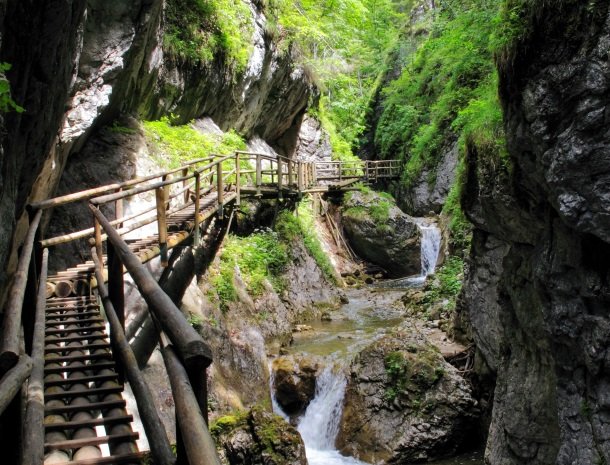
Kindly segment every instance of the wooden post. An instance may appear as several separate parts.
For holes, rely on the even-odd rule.
[[[303,189],[303,163],[299,161],[298,163],[297,161],[297,188],[300,193]]]
[[[260,154],[256,154],[256,188],[257,190],[255,195],[259,198],[262,194],[261,193],[262,175],[262,163]]]
[[[100,222],[96,219],[94,219],[94,236],[96,252],[99,260],[103,265],[103,258],[102,237]]]
[[[42,213],[40,209],[35,215],[31,223],[21,251],[17,270],[14,276],[14,280],[9,292],[7,303],[5,307],[4,318],[2,324],[0,352],[0,375],[4,373],[16,364],[19,358],[20,333],[24,296],[27,283],[27,278],[34,247],[34,241]]]
[[[224,192],[223,173],[222,162],[218,162],[217,167],[217,199],[218,211],[218,215],[222,220],[223,214]]]
[[[156,196],[157,216],[158,228],[159,242],[161,265],[163,267],[167,267],[168,263],[167,234],[166,202],[166,192],[164,188],[157,188],[155,191]]]
[[[162,352],[171,386],[174,399],[176,415],[182,439],[190,464],[221,465],[216,452],[216,447],[210,434],[185,370],[175,353],[172,346],[168,344],[163,347]]]
[[[240,206],[240,192],[241,188],[240,173],[240,153],[236,151],[235,158],[235,170],[236,182],[235,186],[236,190],[236,206]]]
[[[195,212],[194,223],[194,247],[198,247],[199,243],[200,225],[199,217],[201,189],[200,180],[200,174],[198,171],[195,175],[195,193],[194,208]]]
[[[288,185],[289,189],[292,189],[293,187],[294,178],[293,173],[293,163],[292,159],[289,158],[287,162],[288,172]]]
[[[42,257],[41,271],[37,295],[33,335],[32,354],[33,365],[27,389],[26,409],[23,432],[24,438],[22,445],[22,465],[38,465],[43,462],[44,452],[44,375],[45,323],[46,287],[48,264],[48,249],[44,249]]]
[[[280,158],[278,158],[277,161],[278,164],[277,169],[278,180],[277,183],[278,198],[282,199],[282,187],[283,181],[282,176],[283,178],[283,173],[282,162]]]
[[[120,324],[123,330],[125,329],[125,308],[124,285],[124,272],[122,263],[114,250],[114,246],[108,241],[107,248],[108,287],[109,296]],[[117,366],[117,371],[119,375],[119,380],[121,383],[124,381],[125,369],[120,362]]]
[[[189,189],[186,189],[187,185],[188,187],[189,180],[184,178],[183,183],[183,188],[185,188],[184,197],[184,204],[188,203],[189,199]],[[182,171],[182,177],[186,177],[188,174],[188,168],[185,167]]]
[[[315,166],[312,162],[312,185],[316,186],[315,185],[317,184],[317,171]]]
[[[33,363],[30,357],[24,354],[19,357],[16,365],[6,372],[0,380],[0,414],[2,414],[12,401],[20,390],[25,380],[29,377],[33,367]]]

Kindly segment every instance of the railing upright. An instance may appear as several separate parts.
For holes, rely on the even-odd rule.
[[[199,220],[200,210],[201,184],[200,173],[196,171],[195,176],[195,188],[194,211],[194,245],[197,247],[199,243]]]
[[[223,171],[222,162],[217,162],[217,201],[218,215],[222,220],[223,214],[224,190]]]
[[[162,267],[168,267],[167,228],[166,203],[166,189],[163,187],[159,187],[155,189],[155,194],[157,210],[158,236],[159,248]]]
[[[241,202],[241,181],[240,177],[241,173],[241,168],[240,164],[241,160],[240,153],[236,151],[235,156],[235,170],[236,182],[235,186],[236,192],[236,206],[239,206]]]

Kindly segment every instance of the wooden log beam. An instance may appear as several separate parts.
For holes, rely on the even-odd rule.
[[[188,460],[189,465],[220,465],[221,463],[218,457],[215,444],[210,434],[185,370],[175,353],[172,346],[168,344],[163,347],[162,352],[171,386],[174,399],[177,422]]]
[[[139,413],[152,451],[154,463],[161,465],[173,465],[175,461],[166,432],[158,415],[151,392],[140,371],[134,354],[125,335],[122,324],[115,310],[106,287],[103,283],[101,264],[97,258],[93,247],[92,252],[97,280],[101,283],[98,287],[98,293],[103,303],[107,318],[111,329],[110,336],[121,362],[137,403]]]
[[[2,340],[0,346],[0,374],[5,373],[16,364],[19,358],[19,346],[23,304],[29,269],[32,256],[35,237],[40,221],[43,212],[40,209],[34,216],[30,224],[20,256],[17,270],[14,276],[14,280],[9,292],[8,299],[4,311],[1,334]]]
[[[212,361],[212,351],[193,327],[189,324],[184,316],[155,280],[146,267],[142,265],[137,256],[130,251],[128,246],[113,227],[109,225],[108,221],[98,208],[90,205],[91,210],[104,229],[109,239],[115,247],[115,251],[129,272],[149,307],[176,348],[180,356],[186,365],[198,366],[203,362],[207,367]]]
[[[45,318],[46,296],[47,292],[46,283],[48,272],[48,249],[44,249],[43,254],[39,286],[36,305],[32,353],[33,365],[27,391],[26,410],[23,432],[24,438],[22,445],[22,465],[38,465],[42,463],[44,455],[44,390]]]
[[[23,353],[18,359],[17,364],[9,370],[4,375],[0,380],[0,414],[2,414],[7,407],[18,393],[26,379],[30,376],[33,365],[32,359]]]

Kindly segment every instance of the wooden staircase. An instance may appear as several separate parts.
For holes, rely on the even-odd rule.
[[[144,454],[138,451],[136,441],[139,435],[130,427],[134,417],[126,412],[126,402],[122,395],[124,387],[112,355],[111,346],[97,299],[89,295],[81,295],[64,298],[54,297],[47,299],[45,313],[44,418],[46,463],[70,465],[91,465],[139,463]]]

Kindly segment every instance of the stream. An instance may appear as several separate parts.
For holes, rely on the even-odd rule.
[[[434,272],[440,248],[441,235],[439,229],[431,222],[419,218],[418,223],[422,236],[421,275],[393,281],[394,285],[376,292],[370,288],[347,289],[349,302],[333,313],[331,321],[317,321],[309,323],[314,330],[295,334],[293,343],[288,349],[290,353],[306,353],[326,357],[328,364],[316,381],[315,396],[300,419],[297,427],[304,441],[309,465],[368,465],[354,458],[341,455],[335,447],[343,405],[343,399],[347,382],[346,371],[353,356],[365,347],[402,322],[402,308],[392,305],[404,292],[403,288],[422,285],[428,275]],[[429,463],[433,465],[479,465],[483,464],[480,452],[461,456],[447,460]],[[287,419],[286,417],[272,395],[274,411]]]

